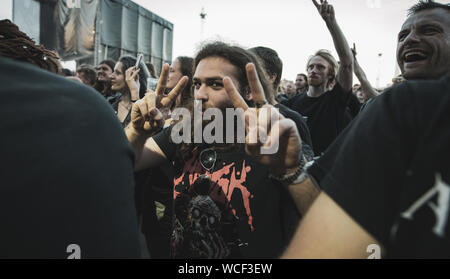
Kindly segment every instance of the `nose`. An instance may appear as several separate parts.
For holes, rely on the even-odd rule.
[[[415,44],[420,42],[420,38],[416,31],[415,30],[411,30],[407,36],[405,38],[403,42],[403,45],[408,45]]]
[[[312,73],[317,74],[317,68],[314,64],[310,69],[309,67],[309,73]]]
[[[195,88],[194,94],[195,100],[199,100],[206,101],[208,100],[208,91],[205,85],[201,85],[200,88],[196,89]]]

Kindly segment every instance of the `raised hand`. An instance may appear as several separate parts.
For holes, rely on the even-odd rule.
[[[352,53],[355,60],[356,60],[356,57],[357,53],[355,43],[353,43],[353,48],[351,48]]]
[[[312,0],[314,5],[315,5],[319,12],[322,17],[326,23],[329,23],[335,20],[335,14],[334,9],[332,5],[328,4],[327,0],[320,0],[320,5],[316,0]]]
[[[183,90],[187,83],[189,77],[184,76],[168,94],[164,94],[167,82],[169,70],[169,65],[164,63],[155,93],[151,91],[145,95],[145,97],[135,103],[132,108],[131,115],[131,124],[137,133],[147,133],[151,134],[156,132],[163,128],[164,122],[172,104]]]
[[[301,140],[295,124],[292,120],[284,118],[277,109],[267,103],[264,92],[254,65],[250,63],[246,65],[246,71],[250,89],[253,100],[258,108],[249,108],[232,81],[228,76],[223,79],[224,86],[235,108],[240,108],[244,110],[246,133],[246,153],[262,164],[267,166],[276,174],[282,174],[298,165],[301,151]],[[260,137],[265,134],[267,135],[267,140]],[[272,147],[276,148],[274,151]],[[263,152],[265,150],[270,152]]]
[[[136,69],[136,67],[135,66],[128,68],[125,72],[125,80],[130,90],[131,98],[131,100],[138,100],[139,98],[139,88],[140,90],[139,75],[140,69]]]

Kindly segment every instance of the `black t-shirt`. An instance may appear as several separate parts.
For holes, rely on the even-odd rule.
[[[0,258],[67,258],[77,250],[66,250],[71,243],[79,246],[81,258],[140,258],[136,213],[133,197],[133,173],[134,155],[121,126],[112,108],[101,95],[88,87],[42,70],[35,66],[0,58],[0,131],[0,151],[2,163],[0,170]]]
[[[450,77],[439,81],[409,81],[389,90],[375,99],[341,135],[326,152],[308,171],[316,179],[327,194],[334,200],[357,222],[387,248],[387,257],[398,258],[450,258],[450,228],[449,224],[450,188]]]
[[[286,106],[282,104],[278,104],[274,106],[279,109],[280,112],[283,116],[292,120],[295,122],[300,136],[302,140],[302,144],[307,144],[312,150],[312,144],[310,132],[305,120],[304,120],[302,115],[297,112],[290,109]]]
[[[174,180],[174,209],[175,217],[172,244],[172,256],[178,258],[273,258],[279,256],[288,243],[300,218],[294,204],[288,193],[281,185],[277,185],[268,178],[269,170],[264,166],[256,162],[241,149],[216,150],[216,161],[211,173],[207,173],[198,160],[198,154],[206,147],[196,146],[192,152],[192,157],[181,165],[175,164],[176,174]],[[170,161],[174,161],[176,152],[176,145],[169,141],[171,128],[167,128],[153,137],[155,141]],[[206,173],[211,179],[211,183],[200,183],[199,176]]]
[[[359,104],[357,98],[353,95],[351,90],[344,92],[339,83],[336,83],[332,90],[325,93],[318,97],[310,97],[306,94],[298,94],[291,99],[285,104],[293,110],[298,112],[302,115],[308,117],[307,122],[311,136],[314,151],[316,155],[321,155],[326,149],[349,123],[357,113],[359,109]]]

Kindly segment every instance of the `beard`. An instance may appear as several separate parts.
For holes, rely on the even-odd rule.
[[[313,87],[317,87],[321,86],[328,81],[326,80],[324,80],[320,78],[309,78],[308,83],[309,85]]]

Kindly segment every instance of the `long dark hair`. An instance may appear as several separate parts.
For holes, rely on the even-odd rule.
[[[248,63],[252,63],[254,64],[264,91],[267,102],[272,105],[276,105],[274,90],[268,81],[267,73],[262,66],[261,60],[252,52],[238,46],[234,46],[221,42],[214,42],[204,45],[202,48],[197,54],[194,60],[194,72],[200,61],[208,57],[220,57],[228,61],[237,68],[237,78],[239,82],[239,92],[242,94],[249,86],[245,68]]]
[[[174,105],[174,107],[190,107],[192,104],[193,97],[193,93],[191,89],[192,85],[193,73],[193,69],[194,59],[190,57],[184,56],[180,56],[175,59],[175,61],[178,60],[180,64],[180,69],[183,76],[187,76],[188,78],[188,82],[185,87],[185,88],[181,94],[181,99],[176,101]]]
[[[272,105],[276,104],[274,96],[274,90],[268,81],[267,75],[264,69],[262,68],[260,60],[251,52],[244,49],[238,46],[234,46],[221,42],[214,42],[204,45],[199,51],[194,59],[194,64],[193,73],[195,73],[196,68],[200,62],[200,61],[209,57],[220,57],[228,61],[237,68],[236,78],[240,84],[236,84],[241,95],[245,90],[249,90],[249,84],[246,73],[246,66],[249,62],[254,64],[261,83],[264,90],[267,102]],[[177,154],[175,163],[182,163],[187,160],[192,156],[192,151],[194,148],[194,143],[182,143],[177,146]],[[238,147],[240,144],[222,144],[219,149],[230,149]],[[191,137],[194,138],[194,124],[192,121],[191,126]],[[253,106],[252,102],[247,102],[249,106]],[[194,106],[190,106],[192,116],[193,115],[192,110]],[[191,86],[191,95],[193,91]]]
[[[139,98],[143,98],[146,92],[147,88],[147,78],[148,78],[145,72],[149,72],[144,70],[144,66],[146,70],[146,64],[142,61],[141,61],[139,66],[141,69],[138,75],[139,75],[139,81],[140,85],[139,94]],[[129,68],[135,66],[137,60],[138,59],[132,56],[127,55],[119,58],[118,62],[122,62],[123,67],[122,71],[125,76],[125,71]]]

